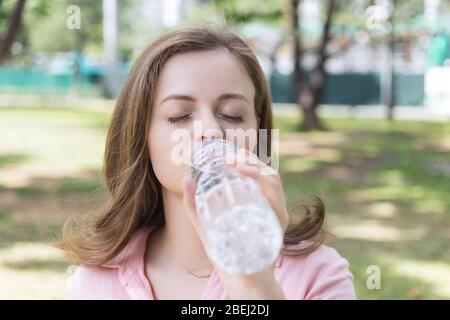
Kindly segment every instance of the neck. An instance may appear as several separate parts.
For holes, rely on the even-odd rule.
[[[180,195],[179,195],[162,188],[162,195],[164,206],[165,224],[159,228],[160,233],[157,237],[157,250],[162,249],[172,259],[194,273],[204,273],[211,270],[212,265],[201,241],[189,218]]]

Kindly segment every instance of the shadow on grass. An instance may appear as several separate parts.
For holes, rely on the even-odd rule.
[[[44,176],[31,178],[28,185],[21,187],[10,187],[0,186],[0,248],[4,248],[12,245],[17,242],[54,242],[60,240],[62,223],[71,215],[83,215],[96,209],[105,199],[106,193],[101,180],[101,174],[99,170],[85,170],[77,176],[49,177]]]
[[[286,181],[289,188],[295,189],[299,192],[305,192],[308,188],[314,192],[321,191],[325,194],[344,195],[350,191],[361,191],[370,194],[369,200],[375,201],[383,199],[393,201],[404,200],[415,204],[425,203],[432,207],[434,203],[435,210],[445,214],[450,213],[450,198],[448,192],[450,185],[450,153],[430,147],[436,136],[436,132],[446,133],[445,124],[436,124],[432,126],[424,123],[410,123],[380,124],[374,121],[365,121],[366,126],[356,122],[350,127],[346,126],[349,120],[340,120],[335,123],[344,139],[340,142],[329,144],[325,143],[329,134],[325,133],[321,137],[325,144],[320,142],[320,147],[334,148],[341,155],[337,161],[320,161],[314,158],[314,151],[310,155],[306,154],[302,157],[294,156],[281,156],[280,163],[282,176]],[[312,143],[309,149],[314,150],[315,144],[322,139],[315,132],[310,136],[300,132],[298,139],[307,140],[314,135],[316,143]],[[283,119],[284,125],[289,126],[292,119]]]
[[[436,298],[448,298],[449,294],[439,291],[439,279],[433,273],[436,265],[443,265],[450,260],[449,240],[450,198],[447,193],[450,188],[450,151],[435,147],[436,141],[450,135],[449,126],[443,123],[399,122],[337,120],[329,121],[335,129],[334,134],[313,132],[309,134],[296,131],[294,122],[298,119],[278,119],[284,131],[289,131],[289,139],[303,141],[298,146],[306,150],[287,150],[289,154],[281,155],[280,162],[281,174],[288,203],[293,203],[310,194],[316,194],[324,200],[328,217],[336,227],[341,227],[343,239],[338,239],[330,243],[349,261],[353,272],[359,298],[368,299],[388,298],[409,299]],[[366,285],[367,275],[366,270],[369,265],[379,265],[383,275],[382,290],[369,290]],[[314,151],[324,147],[336,150],[340,155],[336,161],[320,161]],[[395,265],[417,264],[419,271],[416,276],[399,272]],[[445,267],[443,273],[448,277],[449,271]],[[395,263],[386,257],[395,257]],[[382,238],[385,233],[389,238]]]
[[[75,195],[82,195],[93,194],[101,192],[104,190],[100,173],[100,171],[94,170],[81,173],[79,177],[71,176],[66,176],[54,178],[54,177],[39,176],[30,178],[29,182],[27,185],[19,187],[10,187],[0,186],[0,196],[3,191],[3,193],[11,192],[20,197],[26,198],[33,197],[44,198],[59,197]],[[0,200],[0,209],[1,207],[1,198]]]
[[[26,222],[17,220],[12,212],[0,211],[0,248],[7,248],[19,242],[52,242],[58,239],[58,234],[60,230],[60,226],[58,223],[44,222]]]
[[[11,269],[20,270],[46,271],[53,271],[62,272],[66,271],[68,266],[71,265],[67,261],[54,259],[44,259],[46,260],[38,259],[26,259],[28,260],[23,260],[15,262],[10,261],[3,263],[3,267],[4,266]]]
[[[440,282],[438,278],[434,281],[427,281],[420,277],[406,274],[399,269],[397,269],[402,262],[413,262],[419,264],[425,262],[433,264],[437,261],[429,256],[430,260],[421,259],[416,253],[404,252],[404,247],[388,250],[384,244],[373,242],[363,241],[359,239],[344,239],[332,241],[332,246],[338,250],[340,254],[347,258],[350,263],[350,269],[354,276],[354,281],[358,299],[425,299],[436,298],[440,299],[449,297],[439,293]],[[381,289],[370,289],[367,284],[369,277],[374,273],[368,269],[371,266],[376,266],[380,268],[381,284]],[[429,270],[422,270],[423,274],[429,273]]]
[[[103,111],[90,110],[79,108],[54,107],[40,108],[26,108],[12,107],[10,108],[4,108],[0,109],[0,117],[3,113],[7,116],[13,116],[14,120],[31,119],[35,120],[41,123],[44,122],[48,125],[55,126],[61,125],[67,128],[73,126],[77,128],[83,128],[100,130],[100,131],[105,132],[108,127],[112,113],[112,109]]]
[[[4,154],[0,155],[0,169],[11,166],[20,164],[30,160],[30,156],[26,154],[22,153],[12,153],[8,154]]]
[[[94,180],[90,179],[85,179],[73,177],[67,177],[60,179],[54,191],[54,195],[60,196],[76,194],[90,194],[98,192],[103,190],[103,186],[101,185],[99,181]]]

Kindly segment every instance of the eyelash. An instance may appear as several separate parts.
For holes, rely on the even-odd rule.
[[[187,121],[191,116],[191,114],[186,114],[181,116],[175,117],[170,117],[167,119],[170,124],[174,124],[174,123]]]
[[[167,119],[170,124],[181,123],[186,121],[190,119],[191,118],[191,114],[186,114],[181,116],[175,117],[170,117]],[[244,122],[244,119],[240,116],[231,116],[224,114],[220,114],[220,117],[228,121],[235,123],[240,123]]]

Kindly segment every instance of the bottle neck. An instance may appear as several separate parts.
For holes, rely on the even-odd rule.
[[[201,146],[195,151],[192,158],[191,167],[191,174],[195,175],[202,172],[208,172],[216,170],[224,165],[225,155],[236,153],[236,149],[235,145],[227,141],[222,139],[215,138],[203,141]]]
[[[228,141],[221,139],[209,139],[204,141],[200,147],[193,155],[190,170],[191,177],[197,184],[197,192],[205,191],[220,181],[220,177],[223,175],[225,166],[225,156],[228,154],[232,154],[236,153],[236,146]]]

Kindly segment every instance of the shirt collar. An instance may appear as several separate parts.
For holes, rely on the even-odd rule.
[[[118,268],[123,265],[128,264],[134,260],[140,259],[144,259],[144,255],[146,247],[148,236],[150,232],[157,227],[153,225],[142,227],[135,232],[130,239],[124,248],[114,257],[102,265],[102,267],[111,268]]]

